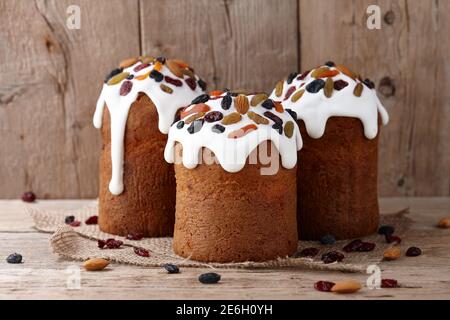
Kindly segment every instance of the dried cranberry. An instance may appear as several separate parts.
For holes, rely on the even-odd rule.
[[[422,254],[422,250],[420,248],[416,247],[411,247],[409,248],[408,248],[406,252],[406,256],[410,257],[414,257],[419,256]]]
[[[88,218],[85,222],[85,224],[89,225],[93,225],[98,223],[98,216],[94,215],[96,216],[92,216]]]
[[[324,292],[330,292],[332,288],[335,284],[335,283],[327,281],[319,281],[314,284],[314,288],[319,291]]]
[[[122,73],[123,69],[121,68],[115,68],[117,69],[113,69],[110,73],[109,72],[105,78],[104,82],[106,83],[113,77],[118,74]]]
[[[172,78],[168,76],[164,76],[166,77],[164,78],[166,82],[173,85],[178,87],[182,86],[182,81],[177,79]]]
[[[316,256],[319,252],[319,249],[313,247],[309,247],[302,250],[295,255],[295,257],[312,257]]]
[[[321,236],[320,243],[326,245],[331,245],[335,243],[336,241],[335,237],[333,235],[327,234],[329,235],[326,235],[322,237]]]
[[[293,82],[294,78],[296,78],[298,74],[297,72],[294,72],[288,75],[287,80],[286,79],[287,84],[291,84]]]
[[[141,70],[150,66],[150,64],[146,63],[141,63],[141,64],[137,66],[132,70],[135,72],[139,72]]]
[[[22,263],[22,255],[17,253],[13,253],[8,256],[6,260],[7,262],[8,263],[13,264],[17,264]]]
[[[316,93],[320,91],[325,85],[325,81],[322,79],[316,79],[308,84],[305,88],[309,93]]]
[[[106,243],[106,241],[102,240],[98,240],[98,246],[101,250],[102,249],[105,247]]]
[[[22,201],[30,203],[35,201],[36,199],[36,195],[32,192],[25,192],[22,196],[22,198],[21,196]]]
[[[163,74],[158,71],[154,69],[150,72],[150,73],[149,77],[153,79],[157,82],[161,82],[162,81],[164,77]]]
[[[287,111],[296,122],[297,119],[297,113],[291,109],[285,109],[286,113]]]
[[[221,102],[221,106],[223,110],[227,110],[231,107],[232,101],[232,96],[231,96],[227,94],[228,95],[224,96]]]
[[[164,264],[163,266],[166,271],[170,274],[172,274],[179,273],[179,269],[178,266],[177,266],[173,264]]]
[[[225,131],[225,127],[221,125],[217,124],[212,127],[212,131],[216,133],[223,133]]]
[[[269,99],[266,100],[260,105],[266,109],[270,110],[274,108],[275,106],[273,100]]]
[[[378,230],[378,234],[383,235],[390,235],[394,234],[395,230],[395,228],[391,226],[387,225],[381,225]]]
[[[208,113],[204,116],[204,120],[207,122],[211,122],[210,123],[222,120],[223,116],[223,114],[221,112],[217,111],[213,111]]]
[[[200,275],[198,279],[201,283],[206,284],[212,284],[216,283],[220,281],[221,277],[219,274],[215,273],[206,273],[201,275]]]
[[[102,249],[106,246],[109,249],[116,249],[120,247],[123,243],[122,241],[113,239],[108,239],[106,240],[98,240],[98,247]]]
[[[306,71],[299,76],[298,75],[297,80],[304,80],[309,73],[312,71],[310,70],[308,70]]]
[[[296,89],[295,86],[291,86],[287,91],[285,95],[284,100],[285,100],[289,99],[292,94]]]
[[[124,81],[121,86],[120,89],[120,94],[121,96],[125,96],[132,90],[133,84],[131,81]]]
[[[150,255],[149,251],[143,248],[136,248],[135,246],[134,251],[134,252],[138,255],[142,257],[150,257]]]
[[[337,261],[340,262],[344,259],[344,255],[341,253],[336,251],[332,251],[327,253],[326,252],[323,256],[322,254],[321,260],[326,264],[332,263]]]
[[[72,222],[69,224],[71,227],[79,227],[81,224],[81,222],[76,220]]]
[[[395,243],[400,244],[402,240],[401,239],[400,237],[393,235],[386,235],[385,238],[387,243]]]
[[[280,125],[280,127],[283,123],[283,121],[282,119],[271,112],[270,111],[266,111],[265,113],[264,111],[264,116],[265,116],[270,119],[276,124]]]
[[[344,245],[343,250],[348,253],[358,251],[358,249],[361,245],[363,243],[362,240],[358,239],[352,241],[345,246]]]
[[[394,288],[398,287],[398,281],[394,279],[382,279],[381,282],[381,288]]]
[[[196,81],[194,80],[196,79],[189,78],[187,79],[185,79],[186,84],[193,90],[195,90],[197,85]]]
[[[376,246],[376,244],[374,243],[366,242],[362,242],[360,246],[358,247],[356,251],[361,252],[369,252],[374,250]]]
[[[205,91],[207,88],[207,83],[201,79],[200,79],[196,82],[198,82],[198,84],[203,91]]]
[[[203,94],[198,96],[194,99],[193,99],[191,103],[193,104],[206,103],[210,98],[211,97],[207,94]]]
[[[131,233],[126,236],[126,239],[131,240],[140,240],[144,237],[143,233]]]
[[[65,219],[65,224],[70,224],[75,221],[75,217],[72,215],[68,216],[66,216]]]
[[[343,80],[338,80],[334,82],[334,89],[338,91],[339,91],[346,87],[347,85],[348,87],[348,82],[347,82]]]

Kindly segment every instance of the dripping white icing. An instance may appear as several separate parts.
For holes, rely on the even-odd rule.
[[[229,133],[248,125],[255,124],[248,116],[247,114],[243,115],[241,121],[228,125],[222,125],[221,121],[210,123],[205,121],[202,128],[196,133],[190,134],[187,129],[190,126],[186,123],[183,128],[179,129],[176,122],[170,129],[168,140],[164,155],[167,162],[172,163],[176,162],[175,155],[175,148],[176,142],[180,143],[183,149],[182,156],[182,162],[185,167],[191,169],[195,168],[200,162],[199,154],[204,147],[212,152],[223,169],[229,172],[239,172],[245,165],[247,159],[252,151],[259,145],[265,141],[271,141],[277,149],[281,157],[281,165],[287,169],[292,169],[297,164],[297,150],[300,150],[302,146],[302,139],[298,128],[294,120],[289,113],[285,112],[279,113],[275,109],[269,110],[262,107],[261,103],[255,107],[250,106],[248,110],[263,116],[264,112],[269,111],[283,120],[283,125],[292,120],[294,127],[294,132],[292,137],[288,138],[284,133],[280,134],[271,126],[275,123],[269,119],[269,124],[259,124],[256,129],[239,138],[233,139],[228,137]],[[225,116],[237,111],[233,102],[229,110],[223,110],[221,106],[222,98],[213,100],[209,100],[206,104],[211,107],[211,111],[220,111]],[[226,128],[223,133],[216,133],[212,131],[212,126],[219,124]],[[248,96],[249,101],[254,96]],[[185,121],[189,116],[184,118]]]
[[[345,74],[341,73],[333,77],[333,81],[342,80],[346,81],[348,85],[339,91],[334,89],[332,95],[329,99],[324,94],[323,89],[316,93],[311,93],[305,90],[303,96],[296,102],[291,101],[293,94],[285,100],[286,94],[290,87],[295,86],[297,92],[299,88],[304,89],[310,83],[316,79],[311,76],[311,72],[302,80],[297,80],[297,76],[290,85],[285,81],[283,87],[283,91],[280,97],[276,97],[274,89],[270,97],[275,100],[281,101],[285,108],[291,109],[297,113],[297,118],[303,120],[309,136],[313,138],[320,138],[324,134],[327,122],[330,117],[340,116],[347,117],[352,117],[360,119],[363,125],[366,138],[371,139],[375,138],[378,133],[378,114],[380,114],[383,126],[387,124],[389,120],[388,114],[377,96],[375,89],[369,89],[365,84],[360,97],[355,96],[353,92],[357,82]],[[336,70],[333,66],[330,70]]]
[[[153,101],[158,113],[158,127],[161,132],[167,134],[176,114],[177,110],[190,104],[192,100],[204,92],[197,83],[195,90],[192,90],[185,81],[175,76],[164,64],[160,72],[164,75],[182,81],[182,85],[178,87],[165,81],[157,82],[153,79],[147,76],[144,80],[139,80],[135,78],[137,76],[144,75],[153,69],[153,64],[137,72],[132,71],[136,67],[142,63],[137,61],[137,63],[123,70],[123,72],[127,72],[134,76],[132,80],[133,85],[131,91],[125,96],[120,96],[120,89],[124,80],[115,85],[110,85],[104,84],[99,98],[97,102],[96,108],[93,119],[94,126],[99,129],[102,127],[102,120],[105,103],[108,108],[111,118],[111,151],[112,171],[111,180],[109,184],[109,189],[112,194],[119,195],[124,191],[123,180],[124,142],[125,130],[129,112],[132,104],[137,98],[140,92],[145,94]],[[174,91],[170,94],[161,90],[160,84],[164,84]]]

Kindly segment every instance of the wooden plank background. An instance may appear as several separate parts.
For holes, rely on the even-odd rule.
[[[380,194],[384,196],[450,196],[450,65],[448,61],[450,46],[450,1],[434,0],[195,0],[35,0],[0,0],[0,198],[17,198],[24,190],[33,190],[40,198],[83,198],[96,197],[100,137],[91,120],[104,75],[123,58],[145,53],[186,59],[207,80],[211,88],[226,87],[270,91],[276,81],[293,71],[309,69],[330,59],[347,65],[374,80],[381,92],[380,96],[391,116],[391,123],[382,131],[380,157]],[[379,4],[383,18],[380,31],[366,29],[366,10],[369,4]],[[66,29],[67,8],[71,3],[81,7],[81,30]]]

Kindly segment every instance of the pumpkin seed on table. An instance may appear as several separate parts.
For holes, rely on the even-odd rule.
[[[275,89],[275,94],[277,97],[281,97],[283,89],[283,81],[280,81],[276,84]]]
[[[293,122],[291,121],[287,121],[284,127],[284,134],[289,138],[291,138],[293,136],[294,130],[295,127]]]
[[[173,89],[163,84],[160,84],[160,89],[164,92],[169,94],[173,93]]]
[[[102,270],[108,266],[110,262],[108,260],[100,258],[92,258],[87,260],[83,263],[83,267],[88,271],[98,271]]]
[[[237,96],[235,100],[235,105],[236,109],[239,113],[243,114],[247,113],[247,112],[249,108],[249,102],[247,96],[241,94]]]
[[[257,124],[269,124],[269,120],[258,114],[252,111],[249,111],[247,114],[248,117]]]
[[[291,96],[291,101],[293,102],[297,102],[303,95],[305,91],[304,89],[301,89],[296,92],[296,93]]]
[[[226,125],[230,125],[238,122],[241,121],[242,117],[240,113],[236,112],[234,112],[226,116],[224,116],[221,122],[222,124]]]
[[[362,83],[358,83],[355,87],[353,92],[356,97],[360,97],[362,93],[364,87],[363,87]]]
[[[334,83],[332,79],[330,77],[326,79],[324,89],[324,95],[328,98],[330,98],[332,96],[334,88]]]
[[[123,80],[127,78],[130,74],[131,73],[126,72],[122,72],[112,77],[112,78],[108,80],[107,84],[110,85],[115,85],[119,83]]]
[[[181,69],[177,63],[172,60],[167,60],[166,65],[171,72],[176,76],[180,78],[183,78],[183,73]]]
[[[253,96],[250,102],[250,104],[252,107],[256,107],[259,104],[267,99],[268,99],[268,95],[264,93],[260,93]]]

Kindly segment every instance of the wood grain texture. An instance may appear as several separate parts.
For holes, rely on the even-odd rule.
[[[226,87],[254,91],[270,91],[278,79],[297,69],[298,42],[297,31],[297,0],[187,0],[183,1],[171,0],[153,1],[141,1],[142,48],[144,53],[182,58],[189,62],[208,83],[210,89],[221,89]]]
[[[301,51],[300,59],[302,69],[311,68],[330,59],[349,66],[356,71],[373,79],[381,93],[380,97],[390,113],[391,120],[388,126],[382,129],[381,137],[379,187],[381,195],[388,196],[422,196],[437,195],[445,196],[450,194],[450,132],[447,127],[450,122],[450,66],[448,62],[450,23],[448,17],[450,10],[450,2],[436,0],[414,1],[402,0],[397,1],[383,0],[373,1],[331,0],[299,0]],[[381,9],[381,30],[369,30],[366,26],[367,15],[366,11],[369,4],[377,4]],[[383,78],[391,79],[396,91],[392,94],[389,86],[379,86]],[[317,21],[321,22],[313,33],[311,28]],[[386,22],[386,14],[394,19],[390,23]]]
[[[24,257],[24,264],[12,265],[0,261],[0,299],[407,299],[450,299],[450,267],[448,263],[450,256],[450,229],[438,229],[434,227],[438,219],[450,215],[450,198],[389,198],[380,200],[382,213],[393,213],[410,206],[410,216],[415,222],[410,233],[403,240],[401,248],[402,252],[411,245],[417,245],[423,249],[423,255],[415,258],[402,257],[395,261],[381,263],[382,277],[397,279],[402,287],[395,289],[370,290],[366,286],[356,294],[344,295],[316,292],[312,285],[319,280],[336,280],[353,279],[365,284],[368,275],[336,272],[314,271],[293,268],[287,269],[264,269],[258,270],[238,269],[221,269],[217,271],[223,276],[219,285],[206,286],[197,282],[198,275],[212,270],[204,268],[183,268],[180,274],[169,275],[160,268],[150,268],[113,264],[108,267],[109,271],[99,272],[87,272],[81,269],[81,289],[70,291],[67,287],[68,275],[67,267],[80,267],[81,263],[62,259],[52,254],[49,245],[50,235],[37,232],[33,229],[31,220],[26,215],[21,202],[0,200],[0,257],[4,257],[14,251],[22,253]],[[71,201],[41,201],[33,205],[41,208],[54,209],[74,209],[91,201],[73,200]]]
[[[90,1],[86,0],[68,1],[15,1],[7,0],[0,2],[0,64],[2,71],[0,78],[0,144],[1,148],[0,165],[0,198],[16,198],[27,189],[32,190],[41,198],[62,198],[95,197],[98,189],[98,158],[101,145],[99,133],[93,128],[92,117],[105,73],[125,57],[139,54],[138,25],[138,1]],[[81,10],[81,30],[66,29],[67,6],[77,4]],[[117,23],[124,19],[127,23]]]

